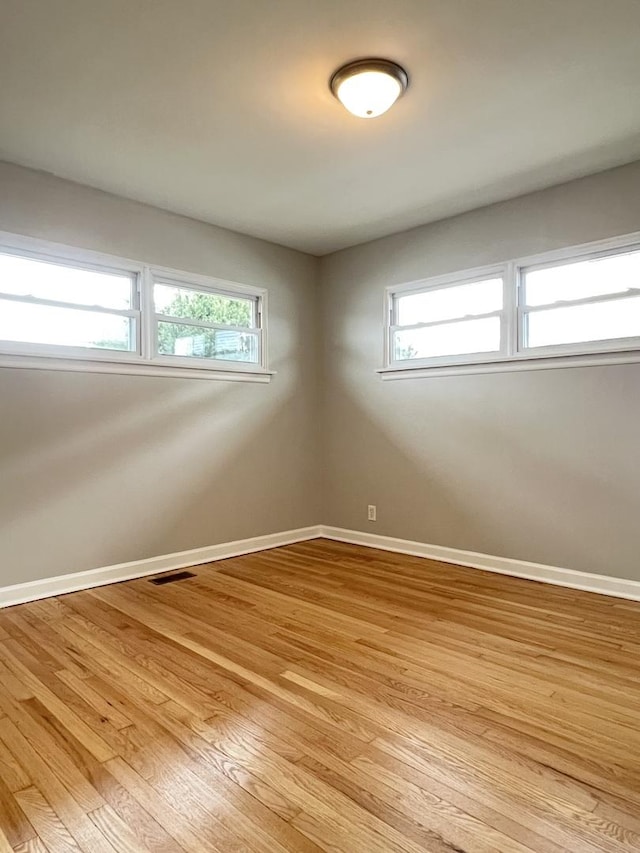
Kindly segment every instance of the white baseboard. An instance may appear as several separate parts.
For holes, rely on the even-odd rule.
[[[425,558],[556,585],[627,599],[640,601],[640,581],[589,573],[407,540],[329,526],[316,525],[161,556],[0,588],[0,608],[67,593],[220,560],[318,538],[325,538],[347,543]]]
[[[322,535],[320,525],[261,536],[140,560],[0,588],[0,608],[104,585],[220,560],[316,538]]]
[[[321,526],[321,534],[324,538],[384,550],[411,555],[541,582],[632,600],[640,600],[640,581],[596,574],[490,555],[368,533],[328,526]]]

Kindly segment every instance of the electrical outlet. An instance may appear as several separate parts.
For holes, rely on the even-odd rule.
[[[376,517],[377,509],[375,505],[368,505],[368,516],[367,516],[369,521],[376,521]]]

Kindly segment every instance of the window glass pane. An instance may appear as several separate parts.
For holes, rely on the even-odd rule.
[[[527,347],[538,347],[632,337],[640,337],[640,297],[631,297],[613,301],[555,308],[533,312],[527,315]]]
[[[194,326],[163,322],[158,322],[158,352],[162,355],[170,355],[208,359],[215,359],[254,363],[259,363],[259,350],[258,335],[252,332],[240,332],[229,330],[210,329]]]
[[[620,254],[524,272],[525,281],[526,305],[531,306],[550,304],[559,301],[567,301],[609,294],[624,292],[630,288],[640,288],[640,251]]]
[[[214,293],[209,293],[157,283],[154,287],[155,309],[157,313],[189,319],[194,319],[219,324],[251,328],[255,326],[254,312],[255,300],[244,298],[236,298]]]
[[[501,310],[503,305],[503,278],[490,279],[400,296],[396,297],[396,324],[402,326],[457,318],[469,315],[485,314]]]
[[[394,336],[394,361],[476,353],[500,351],[500,317],[492,317],[416,329],[395,331]]]
[[[115,274],[77,268],[6,254],[0,254],[0,292],[20,296],[30,296],[44,299],[124,310],[131,308],[132,286],[133,276],[125,274]]]
[[[135,349],[135,321],[128,317],[95,312],[24,303],[0,299],[0,340],[8,341],[130,351]]]

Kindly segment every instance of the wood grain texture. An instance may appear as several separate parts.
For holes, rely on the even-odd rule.
[[[315,540],[196,568],[194,579],[157,587],[142,579],[0,611],[0,852],[5,853],[114,853],[341,851],[345,853],[563,853],[640,851],[640,604],[329,541]]]

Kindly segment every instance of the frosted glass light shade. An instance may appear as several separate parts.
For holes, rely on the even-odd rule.
[[[370,60],[360,60],[346,65],[337,70],[331,78],[330,87],[333,93],[349,112],[358,117],[365,118],[374,118],[386,112],[404,92],[408,84],[407,74],[401,67],[387,60],[372,59]]]

